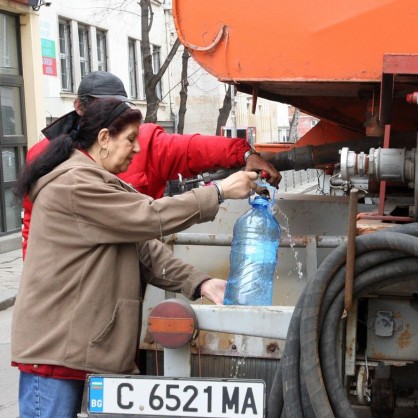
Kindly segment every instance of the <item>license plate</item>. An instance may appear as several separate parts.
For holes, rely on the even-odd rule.
[[[99,414],[108,414],[150,416],[191,417],[200,417],[233,418],[264,417],[265,409],[265,382],[261,380],[184,378],[151,377],[147,376],[107,376],[91,375],[88,380],[89,393],[88,404],[90,413]]]

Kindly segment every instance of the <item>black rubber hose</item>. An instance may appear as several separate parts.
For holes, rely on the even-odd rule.
[[[346,244],[342,244],[325,258],[299,299],[290,323],[284,353],[270,392],[267,413],[269,418],[280,418],[283,409],[287,418],[295,417],[302,418],[312,416],[312,407],[316,417],[323,418],[327,417],[352,418],[356,416],[350,406],[339,376],[336,349],[336,336],[343,308],[343,290],[345,274]],[[355,296],[359,296],[361,292],[368,291],[418,276],[418,230],[418,223],[405,225],[393,227],[388,230],[361,236],[356,239]],[[305,383],[309,396],[308,404],[301,394]]]
[[[276,389],[275,391],[270,393],[270,395],[267,400],[267,411],[272,410],[281,411],[280,418],[286,418],[283,409],[284,404],[283,397],[283,390],[282,381],[283,383],[282,374],[282,362],[280,361],[272,383],[272,384]]]
[[[324,381],[327,388],[333,387],[335,389],[328,392],[331,404],[337,418],[350,416],[356,418],[357,416],[351,408],[344,389],[342,385],[337,358],[337,349],[336,349],[338,330],[341,320],[340,320],[344,307],[344,291],[342,288],[330,307],[322,328],[320,348],[320,355],[321,365],[324,376]],[[356,277],[356,284],[354,290],[355,298],[361,295],[395,283],[400,283],[411,279],[411,270],[418,271],[418,258],[414,257],[406,257],[399,260],[383,264],[376,268],[371,269]],[[344,411],[343,416],[339,411]]]
[[[341,379],[338,369],[336,338],[342,315],[344,296],[345,272],[345,265],[337,273],[327,289],[326,293],[322,302],[320,318],[321,337],[320,340],[320,358],[321,368],[323,372],[324,384],[327,388],[333,387],[337,390],[328,392],[334,413],[338,416],[337,409],[347,408],[347,413],[350,414],[350,408],[346,397],[346,393],[341,386]],[[360,275],[372,266],[374,271],[377,266],[383,265],[386,273],[391,275],[389,266],[393,266],[392,259],[396,263],[398,258],[404,259],[404,254],[392,251],[378,251],[380,252],[367,253],[360,255],[356,260],[356,267],[355,271],[356,279],[356,287],[361,280]],[[335,314],[333,310],[336,300],[339,301],[338,310]],[[335,366],[336,374],[330,374],[329,371],[331,366]],[[333,326],[329,326],[330,319],[334,320]],[[353,413],[352,418],[357,417]]]
[[[320,165],[340,162],[341,157],[339,151],[344,147],[348,147],[356,152],[364,151],[368,152],[370,148],[376,148],[382,145],[383,141],[383,137],[360,137],[355,140],[329,143],[314,146],[310,145],[301,147],[294,147],[289,150],[276,153],[262,153],[263,158],[275,166],[278,170],[282,171],[295,169],[298,170],[312,168]]]
[[[304,290],[296,305],[290,322],[286,339],[286,345],[281,360],[282,364],[283,394],[283,398],[284,410],[287,418],[299,417],[303,416],[300,389],[299,369],[300,347],[300,321],[302,313],[302,309],[305,290]]]
[[[321,330],[320,348],[321,366],[324,371],[324,375],[325,385],[330,388],[325,375],[329,368],[324,365],[337,360],[328,354],[336,348],[331,345],[334,343],[328,343],[328,339],[332,337],[335,342],[335,327],[330,332],[327,328],[327,320],[329,323],[330,317],[336,321],[337,327],[340,324],[341,312],[334,315],[331,310],[339,293],[343,292],[345,281],[345,266],[336,275],[328,288],[322,303],[320,322]],[[356,268],[355,272],[356,276],[355,289],[362,280],[360,275],[372,266],[373,268],[372,272],[376,272],[379,268],[388,274],[392,274],[395,264],[407,258],[405,254],[393,251],[374,251],[370,253],[366,253],[357,257],[356,262]],[[378,277],[383,280],[383,276],[378,273]],[[398,280],[396,274],[394,281]],[[333,350],[329,351],[332,346]]]
[[[340,162],[341,158],[339,151],[346,146],[356,153],[367,152],[372,148],[377,148],[383,146],[383,137],[369,137],[359,137],[350,141],[331,142],[318,145],[295,146],[285,151],[271,152],[261,152],[261,156],[267,161],[274,165],[276,169],[280,171],[291,170],[304,170],[327,164],[334,164]],[[416,146],[416,132],[411,132],[391,133],[391,142],[398,148],[404,148],[411,149]]]
[[[300,352],[299,348],[300,342],[300,321],[303,303],[307,288],[305,287],[297,303],[289,326],[286,344],[286,348],[283,354],[281,362],[274,379],[268,401],[267,416],[270,418],[279,418],[285,402],[283,397],[286,397],[287,412],[293,416],[299,417],[303,416],[302,410],[300,390],[299,361]],[[384,261],[393,257],[392,252],[387,251],[381,255],[380,261]],[[374,263],[378,263],[379,259],[375,258],[371,259],[368,254],[366,258],[370,260]],[[282,364],[286,364],[284,376]],[[283,390],[283,380],[287,382]],[[333,300],[331,295],[330,302]],[[362,259],[358,258],[357,262]],[[333,257],[336,257],[334,252]]]
[[[332,267],[327,262],[321,270],[322,263],[317,271],[322,275],[315,281],[317,273],[311,282],[307,285],[309,297],[305,297],[301,322],[301,336],[305,336],[301,341],[301,367],[306,384],[308,389],[311,402],[316,416],[323,418],[332,418],[335,416],[331,406],[323,380],[319,356],[319,338],[320,334],[319,323],[319,315],[325,290],[324,285],[328,283],[335,275],[335,271],[336,265],[341,266],[345,260],[345,255],[338,260],[332,260],[337,262]],[[365,235],[356,238],[356,254],[361,254],[368,251],[383,249],[389,249],[404,252],[418,258],[418,242],[416,238],[400,233],[384,231],[379,233]]]

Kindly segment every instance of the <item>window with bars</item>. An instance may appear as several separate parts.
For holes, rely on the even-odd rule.
[[[141,78],[142,82],[140,88],[140,97],[141,99],[145,99],[146,98],[145,91],[145,72],[143,63],[143,59],[142,48],[140,49],[141,57]]]
[[[153,71],[155,75],[159,70],[161,65],[161,59],[160,54],[161,48],[160,46],[152,45],[152,57]],[[161,81],[157,84],[156,89],[156,93],[159,99],[163,98],[162,97],[162,85]]]
[[[19,75],[20,68],[19,67],[17,41],[15,36],[16,26],[16,17],[6,14],[0,13],[0,73],[6,75]]]
[[[71,92],[73,91],[72,61],[71,48],[71,26],[69,21],[63,20],[59,20],[59,37],[60,55],[61,73],[61,77],[62,91]]]
[[[107,46],[106,37],[106,32],[101,30],[96,30],[97,55],[98,69],[100,71],[107,71],[107,51],[106,44]]]
[[[79,23],[62,17],[59,20],[59,51],[61,66],[61,75],[62,91],[67,92],[76,93],[76,89],[82,78],[93,71],[108,71],[107,64],[107,32],[101,29]],[[91,36],[95,36],[96,44],[92,43]],[[73,71],[79,67],[80,71]]]
[[[79,49],[80,62],[80,66],[81,78],[82,78],[91,72],[90,55],[89,31],[88,26],[78,25]]]
[[[133,98],[139,98],[139,92],[137,78],[137,40],[129,38],[128,42],[129,58],[128,66],[129,70],[129,78],[130,96]]]

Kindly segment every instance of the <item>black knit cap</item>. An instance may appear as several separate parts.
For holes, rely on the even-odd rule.
[[[122,101],[128,101],[127,94],[121,80],[111,73],[103,71],[97,71],[90,73],[83,78],[78,89],[78,96],[89,96],[99,98],[116,98]]]

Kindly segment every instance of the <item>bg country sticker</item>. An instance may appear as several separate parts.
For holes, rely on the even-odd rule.
[[[92,377],[90,379],[89,390],[90,394],[89,399],[89,412],[103,412],[103,377]]]

